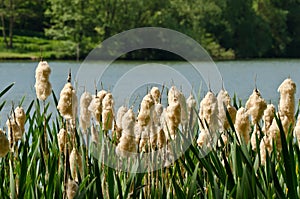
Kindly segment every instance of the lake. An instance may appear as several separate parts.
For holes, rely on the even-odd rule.
[[[262,95],[268,101],[277,104],[279,96],[277,89],[283,80],[290,76],[299,88],[300,86],[300,60],[276,59],[268,60],[227,61],[219,61],[215,63],[223,79],[226,90],[233,96],[234,92],[244,103],[252,92],[255,86],[255,76],[257,76],[256,84]],[[0,62],[0,92],[12,82],[16,82],[13,88],[0,99],[0,102],[7,101],[5,106],[0,115],[0,127],[4,126],[10,109],[12,100],[17,105],[23,96],[26,96],[24,103],[25,110],[32,100],[36,98],[34,86],[35,82],[35,69],[37,65],[37,61],[9,61],[7,62]],[[132,72],[132,69],[142,65],[146,67],[150,63],[155,63],[159,66],[166,66],[173,67],[182,74],[187,74],[186,77],[188,80],[197,91],[201,88],[200,97],[204,96],[208,88],[203,79],[194,77],[195,71],[186,69],[188,63],[184,62],[142,62],[120,61],[113,64],[108,73],[104,73],[104,78],[100,79],[105,89],[113,90],[118,81],[122,75]],[[50,80],[54,91],[58,98],[61,90],[66,81],[68,72],[71,69],[74,80],[81,65],[79,62],[55,61],[49,61],[52,72],[50,76]],[[135,82],[135,79],[144,80],[151,76],[153,71],[146,71],[129,80]],[[146,93],[149,85],[130,85],[136,87]],[[87,75],[84,81],[90,81],[92,85],[96,79],[91,78]],[[82,85],[77,87],[79,96],[83,92],[84,88]],[[160,83],[169,86],[173,83],[162,79]],[[298,87],[297,89],[296,98],[298,101],[300,95]],[[127,98],[137,98],[133,94]],[[51,96],[47,101],[53,102]],[[176,79],[171,80],[176,84]],[[90,93],[94,91],[89,89]],[[53,111],[56,108],[52,106]],[[121,80],[118,84],[122,84]],[[98,82],[98,89],[100,87]],[[190,91],[185,92],[189,93]]]

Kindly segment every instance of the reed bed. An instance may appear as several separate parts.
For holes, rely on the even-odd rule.
[[[17,106],[5,101],[4,95],[15,85],[11,83],[0,92],[0,111],[6,106],[12,106],[11,114],[7,116],[7,126],[0,131],[0,198],[147,198],[300,198],[300,176],[299,172],[300,158],[299,142],[300,138],[299,105],[295,108],[295,83],[288,77],[279,88],[280,96],[279,107],[266,103],[258,89],[254,89],[246,104],[238,103],[236,95],[232,100],[224,89],[216,96],[210,90],[198,105],[192,95],[187,98],[174,86],[168,90],[168,105],[164,107],[160,102],[161,91],[154,87],[143,99],[138,113],[133,112],[133,107],[124,106],[115,111],[113,96],[108,91],[95,89],[94,95],[85,91],[79,99],[70,76],[58,98],[51,88],[51,84],[48,79],[51,71],[46,62],[40,62],[36,75],[37,98],[24,107],[21,99]],[[139,172],[139,164],[127,165],[125,163],[133,153],[145,154],[161,150],[163,158],[151,157],[146,172]],[[115,146],[115,160],[120,169],[124,164],[131,172],[115,169],[107,166],[103,162],[104,155],[112,154],[111,148],[103,148],[104,139]],[[175,149],[170,143],[178,138],[191,140],[189,146],[179,155],[174,154],[174,150],[182,149],[179,141]],[[57,113],[48,111],[50,103],[56,104]],[[153,169],[150,165],[154,162],[161,162],[161,167]],[[53,102],[48,98],[52,94]]]

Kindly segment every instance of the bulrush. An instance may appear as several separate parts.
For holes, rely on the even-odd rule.
[[[67,138],[67,133],[65,129],[63,128],[62,128],[57,135],[59,148],[60,152],[63,153],[64,151],[65,146]]]
[[[258,124],[262,117],[265,109],[267,108],[267,105],[264,99],[262,98],[260,93],[259,90],[256,89],[255,88],[247,101],[245,106],[248,112],[251,116],[252,120],[252,124]]]
[[[209,131],[212,135],[210,136],[214,137],[214,135],[219,128],[218,114],[219,114],[218,106],[218,102],[216,96],[210,91],[209,91],[200,103],[199,117],[201,121],[199,124],[200,131],[207,131],[208,128],[209,130]],[[207,122],[207,127],[206,125]],[[202,121],[202,125],[201,123]]]
[[[62,116],[67,120],[71,120],[74,122],[75,120],[78,103],[77,99],[76,92],[70,82],[67,82],[64,86],[60,93],[60,98],[58,103],[57,108]]]
[[[67,191],[66,189],[67,197],[69,199],[73,199],[76,195],[78,188],[78,187],[77,183],[73,180],[69,179],[67,185]]]
[[[102,102],[102,129],[105,131],[112,130],[113,123],[114,119],[114,102],[113,97],[111,93],[107,93],[103,99]]]
[[[196,103],[197,103],[194,97],[191,92],[190,97],[188,97],[186,101],[187,107],[187,111],[188,117],[189,127],[192,129],[194,126],[197,119],[197,117],[195,113]]]
[[[94,124],[92,124],[91,131],[92,142],[97,145],[99,142],[99,134],[98,136],[99,133],[96,128]]]
[[[263,132],[266,133],[268,132],[274,118],[275,110],[275,106],[272,104],[268,104],[266,109],[264,110],[263,121],[264,121]]]
[[[76,171],[79,171],[81,177],[83,177],[83,173],[82,158],[80,154],[79,153],[76,148],[73,148],[71,153],[70,154],[69,160],[71,173],[72,178],[77,182],[78,182],[78,172]]]
[[[46,61],[40,61],[36,69],[35,74],[36,81],[35,84],[36,94],[38,99],[43,101],[47,99],[47,97],[51,94],[52,88],[50,81],[49,83],[49,78],[51,71],[51,69]]]
[[[102,113],[102,101],[98,96],[94,95],[90,104],[88,108],[88,109],[92,114],[93,117],[96,122],[96,124],[100,125],[101,121],[102,121],[101,117]]]
[[[296,84],[290,79],[292,78],[286,78],[279,87],[278,90],[279,93],[280,91],[280,98],[278,108],[279,108],[279,112],[281,116],[286,116],[288,119],[288,123],[294,125],[295,121],[294,115],[295,109],[295,100]]]
[[[276,146],[279,152],[282,149],[280,133],[280,129],[279,128],[276,119],[274,118],[267,134],[269,137],[271,144],[273,143],[273,139],[276,144]],[[277,113],[278,118],[281,120],[282,126],[285,134],[287,134],[290,123],[290,121],[288,117],[283,115],[279,115],[279,113]]]
[[[84,133],[86,133],[88,128],[90,127],[91,123],[91,113],[88,109],[89,106],[92,100],[92,97],[90,93],[85,91],[81,96],[80,99],[80,116],[79,123],[81,128]]]
[[[20,127],[17,123],[13,115],[12,117],[8,119],[6,123],[8,130],[8,139],[11,143],[12,141],[16,142],[21,139],[22,139],[23,132],[22,131]]]
[[[197,142],[198,146],[202,147],[206,148],[204,147],[210,148],[211,146],[210,142],[211,140],[211,136],[208,129],[203,130],[205,131],[201,131],[198,137]]]
[[[118,144],[116,148],[116,152],[119,156],[124,157],[129,157],[130,155],[130,153],[132,153],[136,152],[136,146],[134,128],[135,130],[135,117],[134,113],[132,109],[129,109],[123,117],[122,120],[122,129],[123,127],[122,135],[120,139],[120,143]]]
[[[244,107],[242,107],[238,109],[236,116],[235,125],[234,125],[239,139],[241,142],[241,138],[242,136],[246,144],[248,144],[250,138],[251,126],[249,118],[249,115]]]
[[[150,93],[154,100],[155,104],[161,103],[160,102],[160,90],[156,87],[152,87],[152,88],[150,92]]]
[[[172,86],[168,93],[168,100],[169,106],[172,102],[177,101],[178,101],[180,105],[180,110],[181,114],[180,117],[180,121],[183,127],[184,126],[186,125],[188,121],[188,117],[187,108],[186,100],[182,92],[181,92],[174,86]]]
[[[24,133],[25,129],[25,124],[26,116],[25,112],[23,108],[18,106],[14,111],[15,116],[15,120],[18,125],[20,128],[22,133]]]
[[[227,91],[223,89],[221,89],[217,96],[218,104],[219,115],[220,131],[223,132],[227,131],[230,128],[228,120],[226,114],[226,110],[225,112],[224,106],[226,107],[231,119],[234,125],[235,121],[237,109],[231,105],[231,99]],[[224,137],[226,135],[222,134],[224,139]]]
[[[180,99],[180,94],[178,90],[174,86],[169,90],[168,97],[168,102],[169,104],[167,108],[163,111],[162,115],[162,119],[163,129],[165,133],[167,140],[176,138],[176,131],[181,121],[181,112]]]
[[[117,112],[116,125],[115,131],[114,134],[115,138],[117,141],[118,143],[120,138],[121,137],[122,131],[122,119],[125,114],[128,110],[128,108],[124,106],[120,106]]]
[[[151,117],[153,112],[154,100],[151,94],[147,94],[143,99],[141,103],[141,107],[137,118],[138,122],[138,124],[142,127],[144,127],[150,124]]]
[[[0,129],[0,157],[5,157],[6,155],[9,151],[9,142],[4,132]]]

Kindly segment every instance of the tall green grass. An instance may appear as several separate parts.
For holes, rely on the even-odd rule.
[[[208,153],[205,157],[201,157],[200,150],[196,143],[196,136],[192,143],[180,158],[169,167],[146,173],[135,173],[139,166],[130,168],[133,172],[118,171],[104,165],[101,161],[94,157],[86,146],[82,145],[77,146],[81,154],[84,167],[84,175],[79,177],[79,188],[75,198],[196,198],[300,198],[300,177],[299,173],[300,155],[299,147],[293,138],[291,127],[286,137],[279,119],[277,117],[282,143],[282,150],[279,154],[275,146],[273,152],[269,154],[265,166],[260,165],[260,150],[257,146],[257,151],[253,151],[250,144],[239,143],[231,118],[227,114],[231,129],[228,133],[230,142],[226,145],[222,144]],[[0,160],[0,198],[64,198],[65,175],[69,176],[69,169],[64,169],[65,157],[59,152],[57,136],[58,131],[63,125],[63,119],[57,114],[48,112],[49,103],[57,104],[57,99],[53,92],[54,101],[42,105],[35,99],[26,107],[27,129],[22,140],[16,146],[17,152],[9,154]],[[9,106],[2,97],[13,85],[12,83],[0,93],[0,110],[5,106]],[[75,132],[78,140],[82,135],[79,130]],[[197,128],[190,134],[197,135],[199,130]],[[101,131],[99,137],[106,136]],[[45,131],[48,139],[44,137]],[[47,149],[42,148],[47,145]]]

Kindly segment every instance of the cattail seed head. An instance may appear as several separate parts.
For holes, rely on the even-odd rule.
[[[24,126],[25,126],[26,115],[25,112],[23,108],[18,106],[14,111],[15,117],[15,119],[22,132],[22,134],[25,130]]]
[[[64,151],[65,146],[67,138],[67,134],[66,130],[62,128],[57,135],[58,139],[58,143],[60,152],[63,153]]]
[[[8,140],[11,141],[12,141],[12,138],[16,143],[19,140],[23,139],[22,138],[23,133],[22,130],[14,118],[9,118],[6,123],[8,130]],[[13,138],[10,136],[13,135]]]
[[[254,124],[258,124],[263,115],[264,111],[267,107],[267,105],[265,101],[261,96],[260,92],[256,89],[255,88],[247,101],[245,106],[250,115],[251,115],[253,125]]]
[[[193,128],[197,119],[197,117],[195,113],[196,103],[197,103],[193,95],[191,93],[190,95],[187,99],[186,101],[187,107],[188,121],[191,128]]]
[[[250,138],[251,126],[249,118],[249,115],[244,107],[242,107],[238,109],[236,116],[235,125],[235,129],[240,140],[242,136],[246,144],[248,144]]]
[[[263,130],[266,134],[268,132],[274,118],[274,116],[276,109],[275,111],[275,106],[272,104],[268,104],[266,109],[264,111],[263,119],[264,123]]]
[[[88,109],[92,114],[93,117],[98,125],[102,122],[102,102],[100,98],[96,96],[93,96],[92,100],[88,108]]]
[[[150,92],[150,93],[154,100],[156,104],[160,102],[160,90],[156,87],[152,87],[151,91]]]
[[[35,74],[36,81],[35,84],[36,94],[38,99],[43,101],[47,99],[47,97],[51,94],[52,88],[50,81],[49,83],[49,78],[51,71],[51,70],[47,62],[45,61],[40,61],[36,69]]]
[[[58,103],[57,108],[62,116],[67,120],[75,120],[78,103],[76,93],[74,89],[73,88],[72,84],[68,82],[69,83],[66,83],[61,91],[60,96],[59,102]]]
[[[86,132],[89,127],[90,127],[91,113],[88,109],[89,106],[92,100],[92,97],[90,93],[85,91],[81,96],[80,99],[80,117],[79,122],[80,126],[84,133],[85,132]]]
[[[5,157],[6,155],[9,151],[9,142],[4,132],[0,129],[0,157]]]
[[[218,113],[219,113],[218,108],[218,102],[216,96],[210,91],[209,91],[200,103],[200,106],[199,117],[202,122],[204,126],[204,128],[200,122],[199,123],[200,131],[205,131],[206,129],[210,129],[210,131],[213,135],[219,128]],[[206,126],[205,121],[206,121],[208,126]]]
[[[279,87],[278,90],[279,93],[280,91],[280,98],[278,108],[279,106],[279,111],[280,115],[283,115],[288,117],[288,122],[293,125],[294,125],[295,121],[294,115],[295,109],[295,102],[296,84],[290,79],[292,78],[286,78]]]
[[[83,173],[82,158],[80,154],[79,153],[76,148],[73,148],[71,154],[70,152],[70,156],[69,160],[70,164],[71,175],[74,180],[78,182],[78,174],[77,169],[79,172],[81,177],[83,177]]]
[[[120,143],[117,145],[116,152],[119,156],[123,157],[127,157],[131,155],[129,154],[136,151],[135,132],[134,133],[135,125],[135,117],[134,113],[132,109],[129,109],[125,114],[122,119],[122,124],[123,130],[122,135],[120,139]]]
[[[113,98],[111,93],[107,93],[103,99],[102,102],[102,129],[108,131],[106,130],[111,130],[112,128],[113,123],[114,119],[114,114],[113,107],[114,103]]]
[[[264,136],[261,141],[260,144],[260,153],[261,161],[261,165],[265,165],[266,163],[267,151],[270,156],[272,149],[271,140],[266,136]]]
[[[258,124],[254,125],[254,127],[251,137],[251,142],[252,150],[256,151],[256,142],[257,144],[256,140],[256,136],[258,140],[259,139],[261,135],[261,133],[257,125]]]

